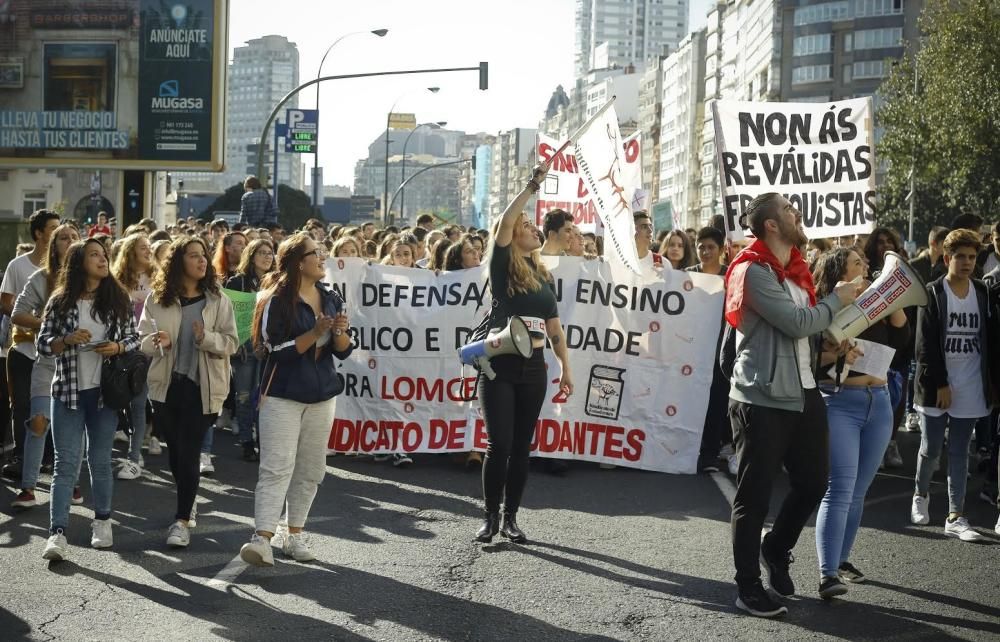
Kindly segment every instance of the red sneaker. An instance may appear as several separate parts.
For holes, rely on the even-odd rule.
[[[35,495],[32,490],[26,489],[22,489],[21,491],[12,503],[13,507],[25,509],[33,507],[38,504]]]
[[[80,487],[74,487],[71,502],[72,505],[82,505],[84,502],[84,498],[79,488]]]

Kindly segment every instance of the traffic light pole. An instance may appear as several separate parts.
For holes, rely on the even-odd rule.
[[[364,73],[319,77],[306,82],[293,89],[280,100],[271,111],[263,127],[259,138],[256,167],[258,177],[263,176],[264,162],[264,142],[268,139],[269,130],[280,110],[288,101],[304,89],[324,81],[346,79],[385,76],[390,76],[469,71],[479,71],[479,90],[488,90],[488,62],[480,62],[478,66],[470,67],[425,69]]]

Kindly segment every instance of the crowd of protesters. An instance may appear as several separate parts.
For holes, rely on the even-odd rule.
[[[411,226],[331,225],[312,218],[298,231],[287,231],[277,222],[268,194],[250,177],[240,224],[188,218],[161,229],[147,218],[115,235],[104,214],[90,227],[41,209],[30,217],[31,241],[6,268],[0,290],[4,363],[0,423],[4,428],[4,477],[17,485],[16,509],[38,506],[41,474],[50,472],[50,535],[43,556],[55,561],[68,556],[69,505],[85,502],[77,481],[86,459],[95,514],[91,545],[110,548],[113,477],[126,482],[142,477],[146,459],[166,452],[176,488],[176,507],[165,542],[173,548],[187,547],[196,524],[199,477],[214,474],[213,434],[231,429],[245,460],[259,466],[254,534],[240,554],[250,563],[270,566],[273,541],[298,562],[313,559],[302,533],[318,485],[325,473],[326,442],[341,384],[334,364],[351,354],[348,317],[340,295],[323,283],[326,258],[358,257],[397,268],[449,271],[478,268],[485,258],[524,253],[503,261],[527,265],[542,283],[549,274],[534,256],[572,256],[594,261],[603,254],[602,237],[580,230],[569,213],[554,209],[540,225],[507,221],[502,233],[456,225],[425,213]],[[909,257],[894,230],[880,226],[867,235],[808,241],[801,232],[801,218],[785,199],[772,195],[753,201],[747,217],[756,241],[729,243],[720,216],[701,229],[656,231],[648,213],[634,213],[636,249],[643,271],[685,270],[720,276],[728,288],[697,469],[704,474],[727,471],[738,480],[732,532],[741,608],[758,616],[780,616],[786,608],[763,591],[758,560],[762,558],[772,589],[783,597],[795,592],[788,571],[797,534],[815,509],[821,596],[832,598],[866,577],[849,561],[867,490],[879,469],[904,466],[896,440],[898,430],[921,433],[910,519],[915,524],[930,523],[930,479],[947,447],[948,510],[943,534],[966,542],[982,538],[963,516],[968,474],[977,475],[980,498],[996,505],[1000,311],[1000,229],[971,214],[931,230],[925,247]],[[930,305],[897,311],[859,337],[894,349],[891,367],[882,377],[850,369],[862,352],[853,344],[832,345],[821,339],[829,320],[879,275],[890,250],[907,259],[926,284]],[[102,402],[102,366],[106,358],[139,350],[149,362],[146,385],[118,412]],[[239,344],[233,310],[222,289],[262,294],[249,340]],[[771,534],[760,542],[772,481],[782,465],[793,479],[793,489]],[[488,462],[487,520],[478,537],[485,541],[499,530],[499,472]],[[414,463],[405,452],[374,457],[400,467]],[[563,475],[570,466],[563,460],[547,460],[545,470]],[[113,441],[123,441],[120,468],[115,475]],[[468,467],[484,464],[479,452],[461,456]],[[504,531],[524,539],[512,516]],[[770,384],[755,375],[759,367],[775,373]]]

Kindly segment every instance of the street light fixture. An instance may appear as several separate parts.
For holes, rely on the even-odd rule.
[[[347,37],[369,33],[381,38],[388,34],[388,29],[378,29],[369,31],[356,31],[345,34],[336,39],[326,50],[322,56],[316,78],[321,78],[323,67],[328,55],[336,45]],[[317,147],[314,153],[314,161],[312,179],[313,191],[313,206],[317,208],[319,197],[319,187],[317,183],[318,167],[318,113],[320,102],[320,84],[316,83],[316,98],[315,107],[317,111]]]
[[[407,92],[397,97],[390,108],[387,117],[385,135],[384,187],[383,196],[383,202],[388,198],[389,176],[389,154],[390,138],[389,140],[391,117],[397,104],[402,98],[412,92]],[[383,222],[389,221],[389,208],[383,207]],[[436,94],[441,88],[434,86],[426,88],[427,91]]]
[[[425,123],[416,126],[407,136],[404,142],[402,153],[401,170],[401,183],[404,183],[406,179],[405,171],[406,167],[406,150],[410,139],[417,130],[423,127],[435,126],[440,129],[447,125],[447,121],[435,121],[437,122]],[[404,213],[405,195],[405,189],[400,194],[400,216],[402,217]]]
[[[286,94],[281,100],[276,103],[265,120],[259,138],[260,142],[266,140],[271,127],[278,115],[280,109],[303,90],[317,83],[334,80],[425,74],[435,74],[456,72],[479,71],[479,90],[488,90],[488,62],[483,61],[474,67],[432,68],[343,74],[332,76],[326,76],[308,81],[299,85]],[[257,176],[264,176],[264,144],[258,144],[256,162]]]

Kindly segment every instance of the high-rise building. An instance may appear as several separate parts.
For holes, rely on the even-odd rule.
[[[631,64],[640,67],[647,61],[665,53],[664,46],[673,51],[688,32],[688,0],[577,0],[575,15],[575,54],[576,76],[581,77],[594,68],[616,67],[621,68]],[[606,51],[597,52],[603,43],[607,45]]]
[[[214,176],[215,189],[220,191],[242,182],[247,175],[257,174],[256,151],[261,129],[274,106],[290,91],[299,84],[299,56],[296,44],[279,35],[268,35],[250,41],[234,49],[233,58],[228,67],[225,154],[225,171]],[[278,157],[278,182],[300,190],[304,185],[302,158],[299,154],[285,153],[281,142]],[[269,176],[273,173],[274,151],[274,130],[272,126],[266,145],[264,175]],[[206,174],[184,174],[187,183],[193,186],[200,185]],[[298,98],[292,98],[283,109],[295,109],[298,105]],[[280,113],[277,121],[283,122],[285,113]]]
[[[641,132],[641,153],[642,187],[649,190],[650,203],[658,201],[659,187],[659,169],[661,153],[661,123],[663,66],[666,56],[659,56],[649,62],[646,70],[640,78],[638,96],[638,125]]]
[[[781,7],[783,3],[809,2],[809,0],[727,0],[719,2],[708,10],[705,43],[705,77],[704,106],[700,158],[701,165],[700,202],[701,216],[694,227],[707,224],[713,215],[722,213],[721,194],[715,145],[715,134],[711,104],[716,100],[770,101],[779,100],[780,89],[782,45],[781,24]]]
[[[781,100],[793,102],[825,102],[866,95],[875,95],[891,64],[888,60],[902,57],[904,42],[918,42],[919,31],[917,21],[925,0],[839,0],[824,2],[795,3],[786,1],[782,11]]]
[[[490,209],[489,214],[491,220],[500,215],[515,195],[519,193],[530,177],[536,158],[535,148],[537,135],[537,129],[521,128],[499,132],[492,151],[490,181]],[[533,211],[535,198],[533,196],[524,209],[530,216]]]
[[[662,108],[660,126],[660,159],[659,174],[656,180],[659,184],[659,200],[669,200],[676,219],[686,228],[703,226],[705,222],[700,215],[701,164],[700,160],[705,86],[705,43],[706,33],[704,29],[690,34],[663,63],[662,82]],[[706,156],[713,158],[713,150],[709,149]]]

